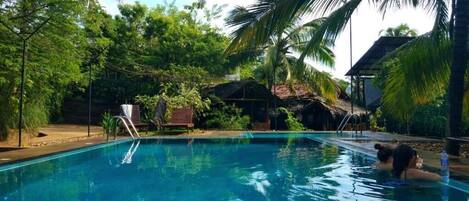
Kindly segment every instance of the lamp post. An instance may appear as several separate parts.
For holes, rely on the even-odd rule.
[[[92,65],[90,65],[89,70],[89,92],[88,96],[89,94],[88,101],[88,137],[90,137],[90,133],[91,117],[91,112],[92,106],[91,102],[92,90]]]

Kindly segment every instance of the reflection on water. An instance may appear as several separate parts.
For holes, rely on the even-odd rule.
[[[390,178],[388,173],[375,171],[369,166],[375,162],[369,158],[354,152],[302,138],[291,137],[283,139],[275,138],[266,139],[246,138],[224,139],[162,140],[144,140],[124,143],[7,171],[0,172],[0,199],[7,200],[427,200],[467,200],[468,195],[459,191],[432,184],[418,183],[403,187],[396,188],[385,184]]]
[[[132,163],[132,158],[136,151],[137,151],[140,144],[140,140],[135,140],[137,141],[133,141],[129,149],[125,155],[121,163],[122,164],[128,164]]]

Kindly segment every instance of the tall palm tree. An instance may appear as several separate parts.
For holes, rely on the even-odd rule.
[[[381,12],[384,16],[389,9],[408,7],[421,7],[435,15],[435,20],[431,39],[435,42],[435,46],[444,46],[446,36],[450,35],[449,39],[452,44],[451,66],[449,76],[449,85],[448,89],[450,110],[448,112],[448,136],[459,136],[462,132],[461,126],[463,107],[463,96],[467,102],[468,95],[464,96],[464,78],[467,66],[467,48],[468,10],[467,1],[429,0],[425,1],[421,0],[378,0],[374,1],[367,1],[378,7],[379,12]],[[321,26],[315,31],[314,35],[304,49],[306,51],[316,47],[322,40],[334,41],[343,30],[354,12],[363,0],[306,0],[298,1],[276,0],[276,6],[269,6],[268,1],[261,1],[254,5],[252,9],[258,11],[257,20],[262,27],[270,27],[262,31],[248,33],[254,28],[244,30],[237,35],[244,36],[258,37],[262,38],[264,32],[269,32],[283,26],[295,17],[301,17],[312,13],[317,14],[324,14],[328,13],[328,17],[324,21]],[[443,77],[419,76],[425,81],[420,83],[425,85]],[[409,89],[408,93],[415,93],[421,86],[417,82],[413,82],[414,89]],[[451,3],[453,13],[448,16],[448,5]],[[432,59],[428,57],[420,57],[422,62]],[[307,55],[301,54],[300,61]],[[449,150],[451,154],[456,154],[453,150]],[[421,40],[416,39],[413,43],[416,43]],[[419,69],[413,69],[415,72]]]
[[[415,37],[418,35],[416,30],[415,29],[411,29],[407,24],[401,24],[396,27],[390,27],[385,30],[381,30],[380,33],[383,32],[384,32],[383,36],[394,37],[406,37],[404,36],[411,37]]]
[[[448,132],[451,136],[458,137],[463,134],[462,123],[462,115],[464,96],[469,99],[469,95],[464,95],[464,88],[466,85],[466,92],[469,91],[467,88],[468,84],[464,85],[465,79],[465,74],[467,74],[468,59],[469,53],[468,55],[469,16],[469,2],[466,0],[458,0],[455,9],[455,19],[452,49],[453,56],[452,61],[451,72],[449,82],[448,95],[449,99],[448,128]],[[447,152],[454,155],[459,155],[459,148],[461,147],[450,140],[446,147]]]
[[[260,52],[263,61],[262,70],[266,78],[268,88],[272,89],[282,71],[285,75],[281,81],[291,83],[298,82],[307,83],[320,94],[330,101],[335,101],[337,89],[335,82],[328,74],[318,71],[311,65],[298,60],[299,53],[305,53],[307,57],[315,61],[321,62],[327,66],[333,66],[334,62],[334,54],[329,48],[333,44],[325,40],[319,44],[317,48],[311,49],[306,52],[304,50],[306,44],[312,38],[314,31],[321,26],[323,19],[319,19],[306,23],[301,23],[301,20],[292,20],[283,27],[279,27],[275,30],[267,31],[258,24],[257,17],[258,10],[253,9],[250,7],[238,7],[232,10],[227,20],[227,24],[235,28],[232,34],[232,41],[226,51],[228,55],[237,54],[243,54],[246,52]],[[250,36],[242,35],[246,29],[250,29],[250,33],[263,31],[263,38],[248,37]],[[265,1],[265,3],[270,2],[269,6],[276,6],[276,1]],[[252,54],[247,56],[253,56]]]

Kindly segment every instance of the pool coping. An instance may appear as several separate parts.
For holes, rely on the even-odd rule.
[[[44,157],[60,154],[67,152],[76,151],[74,150],[84,149],[96,146],[108,144],[117,141],[125,140],[131,138],[124,137],[126,138],[119,138],[116,140],[110,140],[99,138],[92,138],[84,140],[64,143],[47,146],[41,147],[23,148],[15,150],[0,152],[0,168],[7,165],[15,164]]]
[[[0,172],[9,170],[17,168],[47,161],[52,160],[63,157],[69,156],[94,150],[105,147],[132,141],[132,139],[128,138],[126,139],[121,139],[112,141],[104,142],[103,143],[90,145],[61,151],[43,155],[28,158],[16,160],[10,163],[8,163],[0,164]]]

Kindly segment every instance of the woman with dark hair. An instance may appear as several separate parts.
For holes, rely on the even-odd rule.
[[[404,144],[400,144],[394,149],[393,154],[393,167],[392,172],[395,177],[400,179],[407,180],[419,180],[440,181],[441,177],[437,174],[425,171],[419,169],[419,160],[421,160],[417,154],[417,153],[413,148],[409,146]]]
[[[378,160],[379,160],[375,165],[376,168],[380,170],[389,171],[391,171],[393,167],[393,159],[392,154],[393,156],[393,149],[389,146],[384,146],[380,144],[375,144],[374,147],[377,151],[378,149],[377,156]]]

